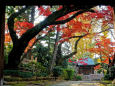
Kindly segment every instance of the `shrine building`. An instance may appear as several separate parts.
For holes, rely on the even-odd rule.
[[[94,67],[96,66],[94,62],[91,58],[88,58],[88,59],[84,61],[87,65],[84,65],[79,62],[76,64],[77,73],[80,74],[86,75],[93,74],[94,74]]]

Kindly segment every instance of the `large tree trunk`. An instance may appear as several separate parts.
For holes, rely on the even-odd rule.
[[[8,63],[9,64],[5,65],[5,69],[17,69],[20,62],[20,58],[28,44],[29,43],[24,43],[26,44],[19,42],[15,44],[14,44],[13,48],[10,53],[8,57]]]
[[[0,6],[2,8],[1,13],[2,14],[0,18],[0,22],[1,22],[0,27],[1,31],[0,29],[0,86],[3,86],[3,76],[4,62],[4,38],[5,24],[5,6]]]

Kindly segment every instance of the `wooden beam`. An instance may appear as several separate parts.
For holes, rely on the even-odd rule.
[[[0,20],[0,86],[3,86],[3,75],[4,61],[4,39],[5,25],[5,7],[6,6],[2,5],[0,7],[1,8],[1,12],[0,13],[1,13]]]

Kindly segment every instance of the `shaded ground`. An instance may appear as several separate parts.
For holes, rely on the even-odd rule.
[[[58,83],[63,82],[63,81],[58,80],[60,81],[55,80],[57,81],[53,80],[48,81],[50,80],[39,80],[37,81],[16,81],[6,82],[5,81],[4,86],[47,86]]]
[[[67,82],[63,82],[53,85],[49,85],[52,86],[106,86],[102,84],[98,81],[65,81]]]
[[[49,81],[45,80],[47,81],[28,81],[24,82],[26,81],[22,82],[12,82],[6,83],[8,84],[3,86],[115,86],[115,84],[113,85],[108,84],[110,85],[108,85],[105,83],[101,81],[61,81],[63,80],[59,81],[61,80],[57,81],[59,80],[53,81]],[[103,84],[102,85],[102,83],[103,83]]]

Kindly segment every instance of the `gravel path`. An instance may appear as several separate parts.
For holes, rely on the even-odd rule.
[[[67,82],[63,82],[53,85],[50,86],[105,86],[101,84],[97,81],[65,81]]]

